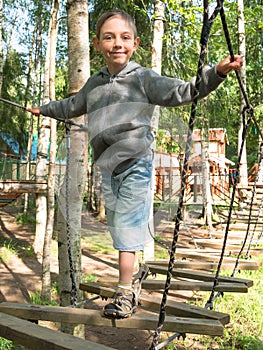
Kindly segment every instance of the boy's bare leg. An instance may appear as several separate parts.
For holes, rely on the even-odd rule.
[[[135,252],[130,252],[120,251],[119,254],[119,284],[122,285],[129,287],[128,286],[132,287],[132,282],[134,269],[135,257]]]

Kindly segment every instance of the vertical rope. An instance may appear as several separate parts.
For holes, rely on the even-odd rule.
[[[175,219],[175,224],[168,268],[164,290],[160,308],[159,318],[156,330],[153,336],[153,340],[149,350],[155,350],[165,321],[165,310],[172,277],[172,271],[173,271],[176,248],[178,240],[180,225],[182,218],[183,203],[187,180],[188,167],[188,163],[190,155],[193,131],[196,114],[197,105],[199,94],[200,86],[202,78],[202,74],[206,52],[206,49],[211,27],[215,19],[221,8],[221,4],[218,4],[210,19],[208,13],[208,1],[204,0],[204,9],[202,33],[200,41],[201,47],[198,64],[193,100],[191,107],[191,112],[189,120],[189,124],[187,138],[183,168],[182,173],[181,187],[179,197],[179,201],[176,218]]]
[[[218,264],[211,293],[209,298],[205,305],[206,308],[213,309],[213,302],[215,298],[216,287],[218,283],[218,280],[221,268],[222,265],[227,242],[229,230],[232,214],[232,212],[234,205],[235,196],[238,179],[238,177],[235,177],[234,180],[233,190],[231,200],[229,211],[228,220],[226,226],[224,238],[222,247],[221,254]],[[244,108],[243,113],[243,124],[242,141],[239,153],[237,165],[237,174],[239,173],[240,167],[240,163],[243,150],[245,141],[245,139],[248,127],[250,123],[251,119],[250,118],[247,124],[245,122],[245,114],[246,110]],[[222,295],[222,292],[218,292],[216,296]]]

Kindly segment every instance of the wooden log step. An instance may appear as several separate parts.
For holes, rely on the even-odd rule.
[[[180,268],[178,269],[185,268],[195,270],[215,271],[218,265],[219,257],[211,256],[211,259],[208,255],[208,261],[206,262],[199,261],[198,258],[192,259],[195,261],[175,261],[174,268]],[[260,266],[261,266],[260,262],[240,259],[238,265],[238,270],[259,270]],[[226,261],[224,260],[222,264],[222,269],[231,271],[235,268],[236,259],[232,258],[227,258]],[[156,261],[147,261],[146,264],[161,266],[163,266],[167,268],[168,264],[168,260],[160,260]],[[210,263],[209,260],[212,260]]]
[[[167,301],[165,310],[167,315],[171,315],[179,317],[187,317],[199,319],[206,319],[217,320],[223,325],[227,325],[230,321],[230,316],[227,314],[211,310],[207,310],[207,309],[186,304],[187,303],[178,302],[168,299]],[[150,296],[142,296],[140,299],[140,304],[142,308],[153,311],[159,313],[160,311],[161,298],[154,297]]]
[[[210,282],[214,282],[215,276],[214,274],[206,274],[206,273],[189,270],[183,269],[173,269],[172,273],[173,277],[177,278],[179,277],[187,279],[198,280]],[[230,277],[219,276],[218,278],[218,282],[233,283],[243,283],[249,287],[253,286],[253,282],[254,281],[245,279]],[[148,265],[149,268],[152,273],[161,274],[167,274],[167,269],[163,267]]]
[[[221,251],[223,246],[223,240],[219,239],[195,239],[195,244],[198,246],[211,248],[216,249]],[[238,241],[231,241],[231,244],[227,242],[226,245],[226,250],[232,250],[230,251],[236,250],[240,250],[240,247],[243,242],[240,240]]]
[[[206,310],[206,309],[171,300],[167,302],[166,312],[168,316],[169,315],[180,317],[203,318],[207,318],[211,319],[218,320],[224,325],[229,323],[230,319],[228,314],[223,313],[210,310]],[[100,295],[102,297],[106,297],[113,298],[116,291],[114,287],[110,288],[93,282],[88,282],[90,283],[80,284],[80,289],[87,292],[94,294]],[[160,308],[161,298],[153,297],[148,297],[144,295],[140,295],[139,302],[142,308],[150,311],[159,312]]]
[[[12,316],[8,314],[0,313],[0,337],[7,339],[24,346],[28,349],[37,350],[35,349],[56,350],[104,350],[114,349],[109,347],[78,338],[68,334],[56,331],[37,325],[25,320]]]
[[[170,290],[182,290],[187,291],[185,290],[200,291],[212,291],[213,283],[211,282],[184,281],[180,280],[181,281],[171,281]],[[215,288],[216,291],[226,292],[230,292],[247,293],[248,289],[247,285],[240,283],[219,283]],[[149,290],[164,290],[165,285],[165,281],[157,280],[144,280],[142,283],[142,288]]]
[[[227,239],[231,241],[233,240],[240,239],[240,240],[244,239],[246,235],[246,231],[228,231],[228,235]],[[224,239],[225,235],[225,231],[223,230],[212,231],[211,233],[211,239]],[[203,235],[202,239],[203,238],[210,238],[208,235]],[[194,240],[200,238],[198,237],[194,237]]]
[[[42,181],[20,180],[21,181],[15,180],[0,180],[0,191],[3,193],[13,193],[17,194],[30,193],[35,193],[46,194],[47,192],[47,182]]]
[[[4,313],[28,320],[41,320],[70,323],[75,324],[84,324],[100,326],[104,326],[122,328],[129,328],[147,330],[155,330],[157,326],[159,316],[155,314],[134,314],[131,318],[118,320],[105,318],[101,316],[101,311],[95,310],[70,308],[68,307],[44,306],[25,304],[7,303],[5,302],[0,305],[0,311]],[[163,331],[185,333],[210,335],[212,336],[223,335],[223,326],[218,320],[206,319],[199,319],[167,316],[164,325],[162,329]],[[74,349],[83,349],[76,346]],[[45,347],[39,348],[47,350]],[[97,348],[97,345],[91,349]]]
[[[232,223],[231,223],[229,227],[229,231],[241,231],[246,232],[247,230],[247,224],[236,223],[234,222]],[[256,232],[261,232],[262,228],[262,226],[257,225],[255,229]],[[223,223],[219,225],[223,227],[221,228],[225,228],[227,224],[226,223]],[[253,229],[254,231],[254,227],[252,227]]]
[[[181,258],[182,259],[197,259],[203,261],[218,261],[221,255],[221,250],[215,249],[210,248],[210,249],[206,248],[192,249],[193,250],[188,249],[184,249],[178,248],[175,255],[177,259]],[[240,249],[234,249],[232,250],[225,250],[224,259],[226,261],[231,257],[238,256]],[[258,255],[262,254],[262,250],[260,249],[254,249],[252,250],[251,251],[252,255]]]

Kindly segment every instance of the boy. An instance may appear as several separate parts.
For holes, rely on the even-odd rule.
[[[117,318],[125,318],[131,316],[135,309],[137,297],[132,284],[135,255],[135,251],[142,251],[146,242],[151,238],[148,231],[148,220],[150,215],[152,187],[152,145],[154,138],[151,129],[151,118],[156,105],[172,107],[190,103],[193,97],[194,79],[189,82],[185,82],[174,78],[160,76],[151,70],[143,67],[129,60],[138,47],[140,42],[133,19],[125,12],[118,10],[111,10],[104,13],[98,20],[96,31],[96,36],[93,41],[95,48],[103,54],[107,65],[91,77],[77,94],[61,101],[53,101],[44,106],[27,109],[34,115],[43,115],[55,118],[73,118],[87,113],[88,119],[89,139],[93,149],[94,159],[102,171],[103,189],[108,225],[113,241],[114,248],[119,251],[119,282],[117,292],[113,301],[105,306],[103,312],[106,317]],[[237,55],[232,63],[229,56],[214,67],[204,67],[199,98],[203,98],[216,89],[230,71],[239,69],[242,65],[242,58]]]

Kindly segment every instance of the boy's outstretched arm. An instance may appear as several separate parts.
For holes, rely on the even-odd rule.
[[[219,74],[221,76],[225,76],[231,72],[233,70],[239,70],[242,66],[243,64],[243,60],[241,56],[239,55],[234,55],[234,59],[232,62],[231,56],[226,57],[226,58],[216,65],[216,70],[218,75]]]

